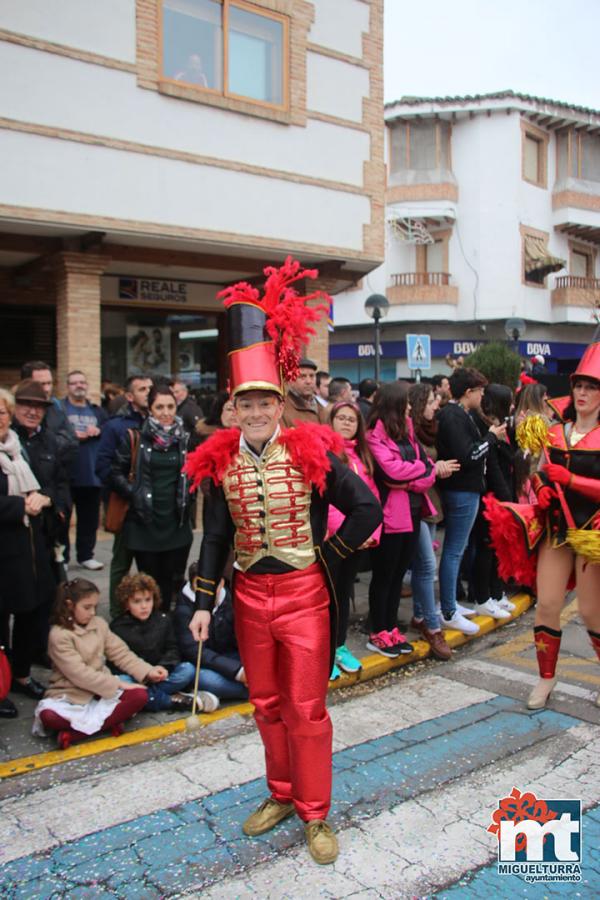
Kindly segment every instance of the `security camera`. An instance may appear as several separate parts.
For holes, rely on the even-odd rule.
[[[487,324],[483,323],[479,323],[478,325],[478,329],[481,334],[485,334],[487,331]]]

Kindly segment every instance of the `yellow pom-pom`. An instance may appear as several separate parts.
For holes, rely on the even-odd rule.
[[[517,426],[516,433],[516,438],[519,446],[523,451],[527,451],[533,455],[539,455],[550,443],[548,435],[548,425],[542,416],[538,415],[529,415]]]
[[[600,531],[589,529],[577,529],[569,528],[567,531],[567,542],[577,555],[581,556],[589,562],[596,564],[600,563]]]

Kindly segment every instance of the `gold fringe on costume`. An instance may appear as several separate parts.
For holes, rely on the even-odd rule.
[[[600,564],[600,531],[595,530],[567,528],[567,542],[576,554],[582,557],[591,563]]]
[[[548,425],[542,416],[538,415],[529,415],[517,426],[516,433],[517,443],[522,450],[536,456],[540,454],[550,443],[548,435]]]

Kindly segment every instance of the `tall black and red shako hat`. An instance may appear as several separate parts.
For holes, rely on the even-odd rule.
[[[222,298],[228,315],[229,341],[230,392],[232,397],[244,391],[255,390],[274,391],[283,397],[285,381],[293,381],[298,375],[298,364],[304,347],[316,332],[310,324],[319,320],[323,312],[328,311],[330,298],[324,291],[318,291],[305,295],[300,295],[292,285],[304,279],[318,278],[318,269],[301,269],[301,264],[290,256],[280,268],[267,267],[263,270],[266,277],[262,297],[258,289],[245,282],[240,282],[226,288],[217,295]],[[324,303],[314,307],[308,306],[307,302],[321,297]]]

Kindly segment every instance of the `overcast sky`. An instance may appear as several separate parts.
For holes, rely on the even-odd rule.
[[[600,0],[419,0],[385,0],[385,101],[392,101],[404,95],[440,96],[488,93],[507,89],[593,108],[600,109]]]

